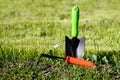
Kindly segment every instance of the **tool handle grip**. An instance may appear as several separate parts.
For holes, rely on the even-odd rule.
[[[77,37],[78,35],[78,28],[79,16],[79,10],[78,6],[74,6],[72,10],[72,37]]]
[[[66,62],[69,63],[74,64],[80,66],[82,66],[90,68],[94,68],[95,67],[94,63],[93,63],[89,61],[76,58],[69,56],[66,57]]]

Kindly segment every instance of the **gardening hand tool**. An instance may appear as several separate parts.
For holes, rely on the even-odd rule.
[[[78,59],[79,58],[83,57],[84,56],[85,42],[85,37],[82,37],[80,40],[77,38],[78,34],[78,29],[79,15],[79,9],[76,5],[74,8],[73,6],[72,13],[72,37],[74,37],[70,40],[67,36],[65,36],[65,40],[66,54],[66,62],[68,63],[75,64],[80,66],[89,67],[94,67],[94,63],[91,62],[86,60]],[[36,65],[36,67],[39,63],[40,58],[43,57],[53,58],[58,59],[56,58],[65,59],[65,58],[55,56],[46,54],[41,54],[39,57],[38,61]]]
[[[76,58],[80,58],[84,56],[85,42],[85,37],[82,37],[80,40],[77,38],[78,34],[78,30],[79,16],[79,9],[76,5],[74,8],[73,6],[72,13],[72,37],[74,37],[70,40],[66,35],[65,38],[65,46],[66,50],[65,48],[66,52],[66,57],[69,56],[75,57]]]

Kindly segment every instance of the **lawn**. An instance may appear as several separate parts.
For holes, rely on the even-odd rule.
[[[43,79],[48,79],[55,80],[59,79],[70,80],[102,80],[120,80],[120,14],[120,1],[118,0],[73,0],[75,1],[69,0],[18,0],[0,0],[0,80],[19,80],[19,79],[23,80],[28,79],[26,80],[38,79],[36,80]],[[56,56],[65,58],[65,37],[66,35],[72,38],[71,33],[71,11],[73,6],[78,5],[80,9],[79,32],[78,36],[79,40],[82,36],[86,36],[85,51],[85,55],[83,59],[89,60],[95,63],[96,67],[94,68],[90,68],[80,67],[76,65],[67,64],[64,59],[52,59],[44,57],[39,59],[39,54],[43,53]],[[56,49],[55,46],[59,46]],[[39,64],[36,63],[39,62]]]

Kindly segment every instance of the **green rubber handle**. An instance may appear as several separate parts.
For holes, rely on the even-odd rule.
[[[72,37],[77,37],[78,35],[78,28],[79,16],[79,10],[78,6],[74,6],[72,10]]]

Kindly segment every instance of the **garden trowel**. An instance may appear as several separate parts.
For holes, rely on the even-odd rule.
[[[69,56],[77,58],[80,58],[84,56],[85,42],[85,37],[82,37],[80,40],[77,38],[78,34],[78,30],[79,16],[79,10],[78,6],[74,6],[72,10],[72,39],[69,39],[66,35],[65,38],[65,43],[66,53],[66,57]]]

